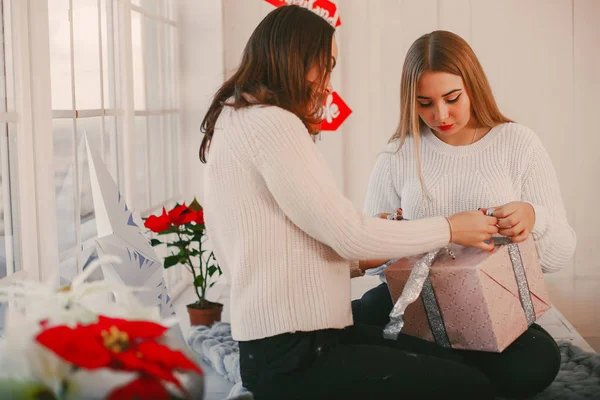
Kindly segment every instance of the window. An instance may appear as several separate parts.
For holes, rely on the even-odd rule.
[[[165,204],[179,199],[179,114],[177,103],[176,57],[177,25],[174,19],[173,1],[139,0],[130,4],[119,0],[48,0],[48,14],[55,194],[60,278],[62,284],[68,284],[95,256],[96,223],[84,137],[100,152],[112,175],[129,202],[129,206],[144,215]],[[181,279],[181,271],[168,272],[167,281],[172,283]]]
[[[0,0],[0,285],[21,277],[47,279],[54,268],[58,268],[61,284],[67,284],[96,257],[95,246],[97,232],[85,142],[85,136],[100,154],[131,208],[146,215],[164,204],[168,206],[180,200],[179,113],[177,101],[177,24],[172,0],[141,0],[132,2],[125,0]],[[171,285],[182,279],[182,268],[167,272],[167,283]]]
[[[136,174],[136,202],[140,209],[155,210],[165,204],[179,199],[181,186],[179,178],[180,162],[177,156],[180,152],[179,115],[177,100],[176,62],[177,58],[177,24],[174,17],[174,1],[137,0],[132,2],[131,24],[132,38],[133,90],[135,114]],[[170,289],[183,278],[183,268],[167,269],[166,278]]]
[[[119,102],[118,49],[117,31],[118,21],[118,6],[115,0],[50,0],[48,6],[52,110],[52,121],[55,181],[56,211],[61,283],[68,284],[77,273],[82,270],[94,253],[94,240],[97,236],[94,209],[85,143],[86,135],[90,143],[102,156],[117,183],[121,183],[119,148],[119,118],[124,114]]]
[[[177,106],[176,75],[176,64],[177,23],[174,19],[173,1],[138,0],[132,2],[131,24],[132,36],[132,50],[136,139],[136,172],[137,203],[143,209],[154,208],[161,205],[167,200],[176,197],[180,192],[178,159],[180,138],[178,125],[179,113]]]
[[[16,159],[18,154],[16,145],[17,133],[17,114],[15,104],[15,74],[13,54],[13,37],[11,15],[11,1],[5,0],[0,0],[0,186],[1,190],[0,197],[0,279],[11,275],[22,268],[20,259],[19,232],[19,216],[17,204],[18,197],[17,180],[17,166]]]

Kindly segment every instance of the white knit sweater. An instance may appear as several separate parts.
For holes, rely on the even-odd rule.
[[[524,201],[533,205],[536,218],[533,233],[543,271],[548,272],[557,271],[566,265],[572,257],[575,249],[576,237],[567,220],[556,175],[550,159],[539,139],[533,131],[517,123],[506,123],[495,127],[479,141],[467,146],[451,146],[438,139],[429,128],[424,128],[421,135],[420,154],[425,185],[431,196],[431,202],[423,194],[416,167],[413,137],[408,137],[403,147],[398,151],[398,142],[393,142],[379,155],[370,179],[365,205],[365,213],[370,216],[402,207],[405,218],[412,220],[437,216],[448,216],[462,211],[499,206],[512,201]]]
[[[417,254],[445,246],[449,240],[449,226],[443,216],[404,223],[363,216],[338,190],[327,164],[302,123],[295,115],[279,108],[255,106],[236,110],[226,106],[217,122],[205,170],[205,190],[204,207],[207,230],[217,258],[231,284],[230,298],[232,335],[235,340],[252,340],[288,332],[347,327],[352,324],[350,286],[349,260],[370,259],[387,259]]]

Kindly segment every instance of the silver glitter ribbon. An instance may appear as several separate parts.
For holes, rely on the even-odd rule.
[[[420,295],[425,281],[428,277],[430,268],[442,249],[438,249],[428,253],[413,266],[412,270],[400,297],[395,304],[390,314],[390,321],[384,329],[383,334],[384,338],[389,339],[397,339],[404,325],[404,313],[408,305],[414,302]]]
[[[439,345],[443,347],[450,348],[450,341],[447,334],[444,323],[431,280],[428,276],[424,283],[422,291],[422,299],[424,307],[430,326],[431,331],[435,341]]]
[[[442,316],[429,275],[430,269],[442,249],[439,249],[428,253],[415,264],[407,281],[400,297],[395,304],[390,314],[390,321],[383,330],[384,338],[396,340],[404,325],[404,313],[407,307],[421,295],[425,310],[433,336],[437,344],[444,347],[451,347],[444,324]],[[507,245],[518,288],[519,296],[526,319],[529,327],[536,319],[535,312],[523,263],[518,245],[507,238],[494,237],[493,241],[496,246]]]
[[[519,296],[528,326],[530,326],[536,321],[536,316],[534,307],[523,263],[518,245],[515,243],[509,243],[507,246],[517,284]]]
[[[386,269],[393,264],[400,260],[401,259],[394,259],[385,263],[378,267],[368,269],[365,271],[365,275],[370,275],[375,276],[383,274]]]

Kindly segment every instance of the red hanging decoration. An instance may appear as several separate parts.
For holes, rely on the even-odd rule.
[[[336,4],[335,4],[328,0],[264,0],[276,7],[287,5],[297,5],[309,9],[326,20],[329,23],[336,28],[341,25],[341,20],[338,14]]]
[[[340,126],[352,112],[348,106],[335,91],[327,97],[323,106],[323,120],[321,127],[321,131],[336,131]],[[323,18],[329,23],[336,28],[341,25],[341,20],[338,14],[338,10],[336,4],[328,0],[264,0],[276,7],[287,5],[298,5],[307,8]]]
[[[323,121],[321,127],[321,131],[334,131],[338,129],[341,124],[345,121],[352,111],[337,93],[338,92],[333,92],[327,96],[323,109]]]

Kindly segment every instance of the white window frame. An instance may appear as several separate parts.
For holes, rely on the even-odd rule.
[[[68,13],[71,74],[71,99],[72,109],[64,110],[52,109],[52,119],[68,119],[72,121],[72,132],[74,140],[73,149],[74,164],[73,168],[74,176],[73,201],[76,242],[74,246],[59,254],[59,264],[77,257],[77,271],[80,272],[86,261],[83,257],[87,251],[94,248],[96,236],[83,241],[81,236],[83,224],[92,224],[92,220],[81,224],[80,186],[79,167],[79,130],[78,125],[83,119],[101,117],[100,145],[103,159],[106,159],[104,138],[105,138],[105,116],[123,116],[125,111],[121,108],[105,108],[104,79],[103,46],[101,30],[103,29],[100,9],[102,2],[97,0],[96,5],[98,9],[98,52],[99,74],[98,81],[100,89],[100,109],[78,109],[76,98],[76,71],[77,67],[75,63],[73,7],[74,0],[69,0],[69,8]],[[110,27],[115,20],[108,14],[109,19],[106,25]],[[106,37],[110,40],[114,31],[108,31]],[[106,4],[119,4],[109,0]],[[113,54],[109,50],[107,55]],[[118,182],[119,176],[114,179]],[[117,164],[117,172],[119,167]]]
[[[21,270],[2,280],[3,285],[19,278],[41,280],[49,278],[58,265],[58,249],[56,235],[56,228],[53,168],[53,149],[51,123],[50,73],[48,48],[39,38],[44,36],[47,40],[48,24],[46,2],[41,3],[34,0],[12,0],[11,6],[13,30],[13,54],[15,65],[15,95],[17,115],[17,141],[18,207],[11,212],[19,214],[19,228],[22,240],[17,243],[22,263]]]
[[[131,16],[131,12],[141,12],[147,17],[171,24],[177,23],[162,16],[150,13],[134,5],[128,0],[117,0],[119,20],[113,34],[118,35],[120,45],[118,50],[120,82],[119,89],[120,109],[76,110],[76,103],[73,110],[52,110],[51,88],[48,2],[37,0],[4,0],[12,2],[14,63],[19,76],[15,78],[16,112],[0,116],[15,121],[17,125],[18,177],[18,210],[13,209],[13,213],[18,212],[21,237],[28,239],[18,242],[22,263],[21,270],[1,280],[1,284],[24,278],[39,280],[58,279],[58,268],[60,259],[72,254],[59,255],[57,234],[56,201],[54,182],[54,154],[52,120],[58,118],[80,118],[111,115],[120,116],[119,142],[122,148],[119,170],[123,172],[122,192],[128,204],[145,215],[160,209],[162,205],[184,200],[178,193],[161,203],[140,211],[135,202],[136,178],[135,117],[154,115],[180,115],[177,108],[153,110],[134,110]],[[171,293],[175,298],[190,282],[183,277],[182,269],[176,268],[165,271]],[[173,68],[173,98],[178,103],[177,72],[178,55],[175,41]],[[180,153],[173,151],[176,171],[182,171],[182,158]],[[78,243],[77,251],[82,251],[90,243]],[[177,124],[177,137],[180,138],[181,120]],[[183,187],[179,173],[178,192]],[[101,59],[101,74],[104,67]],[[100,91],[105,91],[102,83]]]
[[[3,60],[3,75],[5,96],[4,103],[4,111],[0,112],[0,124],[2,131],[0,138],[0,152],[2,184],[2,192],[4,236],[4,242],[6,277],[14,274],[17,267],[21,267],[19,243],[20,239],[18,228],[18,214],[12,212],[12,203],[17,201],[18,189],[15,185],[16,180],[16,172],[11,165],[11,159],[19,154],[13,154],[17,149],[11,147],[11,137],[9,126],[15,126],[19,115],[18,111],[8,111],[15,109],[14,88],[16,78],[14,68],[13,46],[14,46],[13,34],[12,5],[10,0],[3,0],[1,4],[2,10],[0,17],[2,21],[2,41],[1,56]],[[8,99],[13,100],[10,104]]]

